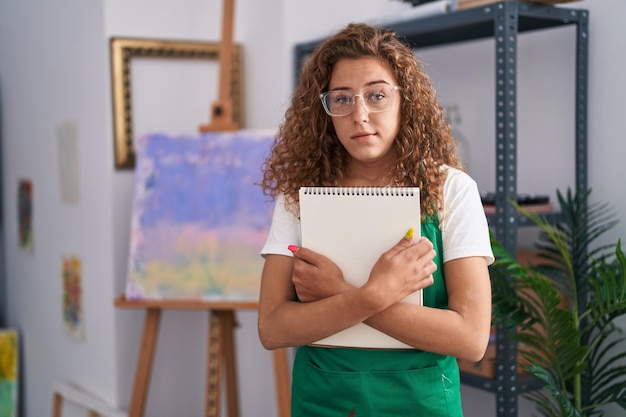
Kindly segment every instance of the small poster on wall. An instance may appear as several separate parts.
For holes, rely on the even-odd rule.
[[[81,261],[78,257],[70,256],[65,256],[62,261],[63,301],[62,299],[63,309],[63,321],[66,334],[72,338],[78,340],[84,340],[84,332],[83,305],[82,296],[83,292],[82,279]]]
[[[21,179],[18,184],[18,188],[17,192],[18,196],[18,225],[19,247],[26,251],[33,252],[33,228],[32,224],[33,208],[33,188],[31,180],[27,179]]]
[[[18,379],[18,336],[17,331],[10,329],[0,329],[0,417],[13,417],[17,416],[17,401]]]
[[[59,172],[59,183],[60,199],[62,203],[77,205],[80,201],[80,197],[79,160],[77,124],[75,120],[69,120],[59,123],[56,128],[57,140],[58,168]]]
[[[259,254],[269,230],[274,205],[258,186],[262,179],[261,166],[273,142],[274,132],[239,131],[225,133],[219,132],[177,137],[160,134],[146,136],[138,139],[130,245],[129,265],[126,295],[128,300],[157,299],[187,299],[213,301],[258,301],[263,260]]]

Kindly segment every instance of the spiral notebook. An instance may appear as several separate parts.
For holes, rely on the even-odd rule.
[[[346,281],[355,286],[361,286],[367,281],[371,269],[382,253],[388,250],[400,240],[412,226],[415,231],[415,237],[420,235],[420,200],[419,189],[414,187],[304,187],[299,190],[302,245],[328,257],[336,263],[342,271]],[[412,347],[363,323],[359,324],[318,341],[313,345],[383,349],[408,349]],[[422,305],[422,292],[418,291],[402,301]]]

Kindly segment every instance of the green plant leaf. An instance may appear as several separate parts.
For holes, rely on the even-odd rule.
[[[593,315],[594,320],[592,325],[601,325],[605,322],[610,322],[622,315],[626,314],[626,258],[621,249],[621,241],[618,241],[615,251],[615,258],[614,262],[610,262],[605,258],[594,262],[593,268],[594,274],[590,276],[590,284],[593,291],[593,296],[589,303],[589,308]]]
[[[582,417],[582,413],[576,408],[570,399],[569,393],[563,391],[561,382],[558,377],[547,369],[537,366],[530,366],[528,370],[540,380],[545,383],[544,388],[556,402],[550,401],[546,395],[541,393],[532,393],[527,397],[540,399],[543,395],[543,399],[539,402],[536,402],[540,409],[551,416]]]
[[[532,374],[545,383],[545,390],[531,392],[527,396],[547,416],[601,416],[603,405],[615,403],[626,409],[626,339],[621,336],[621,330],[615,324],[615,319],[626,314],[626,260],[619,241],[616,245],[598,244],[600,238],[618,222],[608,204],[589,203],[590,191],[574,193],[568,189],[566,193],[557,192],[561,213],[559,224],[553,224],[544,216],[528,212],[514,202],[510,202],[541,230],[538,246],[541,263],[528,268],[522,266],[492,237],[492,244],[497,260],[490,269],[493,289],[493,322],[511,330],[507,336],[517,342],[518,353],[522,360],[521,368]]]

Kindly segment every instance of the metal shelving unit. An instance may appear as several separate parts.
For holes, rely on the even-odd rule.
[[[575,126],[575,185],[580,189],[587,189],[587,130],[588,10],[539,5],[510,0],[485,6],[385,25],[394,30],[416,49],[487,38],[495,39],[495,81],[496,199],[496,213],[489,216],[489,223],[495,230],[495,236],[512,254],[517,252],[518,228],[531,225],[527,219],[519,214],[507,201],[517,197],[517,43],[518,35],[525,32],[569,25],[576,25]],[[462,383],[494,393],[496,397],[496,411],[498,417],[516,417],[518,413],[518,395],[538,387],[538,382],[525,375],[518,374],[515,345],[506,338],[507,331],[499,328],[497,334],[496,375],[494,380],[462,372]],[[296,45],[294,70],[297,78],[304,60],[323,40]],[[558,213],[551,213],[548,218],[558,219]]]

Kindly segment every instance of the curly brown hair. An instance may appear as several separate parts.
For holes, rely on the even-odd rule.
[[[267,159],[263,165],[263,179],[261,184],[264,194],[275,198],[279,193],[284,193],[290,210],[298,214],[298,191],[301,186],[335,186],[342,180],[349,155],[338,139],[331,118],[325,112],[319,97],[320,92],[327,91],[334,65],[341,59],[355,59],[363,57],[375,57],[389,64],[401,88],[400,127],[394,145],[399,155],[392,173],[392,186],[420,186],[422,219],[435,214],[443,205],[443,184],[446,177],[441,165],[461,168],[461,164],[455,154],[456,144],[450,132],[450,126],[444,117],[444,110],[438,103],[434,87],[411,48],[400,40],[394,31],[365,24],[352,23],[322,43],[312,54],[304,66],[298,84]]]

